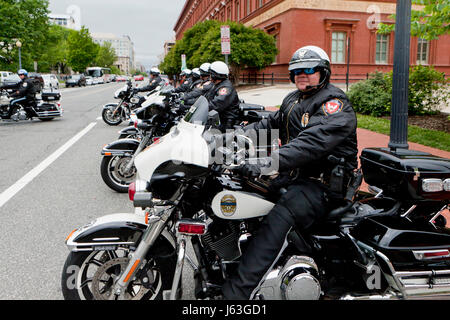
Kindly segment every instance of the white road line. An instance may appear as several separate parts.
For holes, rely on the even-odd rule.
[[[48,167],[66,151],[87,133],[98,123],[92,121],[88,126],[73,137],[61,147],[43,161],[14,184],[10,187],[0,194],[0,208],[36,177]]]

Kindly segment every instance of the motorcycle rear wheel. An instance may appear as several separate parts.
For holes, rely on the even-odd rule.
[[[133,164],[133,166],[130,170],[130,172],[125,174],[123,171],[124,168],[127,164],[130,157],[114,156],[104,156],[101,162],[101,175],[103,180],[107,186],[116,191],[120,193],[127,193],[129,185],[135,180],[136,176],[136,169]]]
[[[67,257],[63,270],[61,282],[63,296],[65,300],[100,300],[114,298],[112,291],[112,287],[115,279],[124,271],[128,260],[128,251],[124,249],[106,251],[72,252]],[[175,264],[174,256],[169,258],[164,258],[152,259],[149,263],[150,285],[144,286],[140,277],[136,276],[131,282],[125,293],[124,299],[133,300],[162,300],[164,290],[170,290],[173,277],[173,267]]]
[[[105,123],[112,126],[116,126],[120,124],[122,122],[121,111],[116,112],[116,113],[114,116],[113,114],[115,107],[116,106],[111,106],[107,108],[105,108],[103,109],[102,114],[102,118]]]

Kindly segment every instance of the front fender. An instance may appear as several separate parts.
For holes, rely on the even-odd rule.
[[[136,134],[139,133],[139,130],[133,126],[129,126],[127,127],[126,127],[119,131],[119,134],[122,135]]]
[[[134,153],[137,149],[140,143],[140,141],[135,139],[119,139],[109,144],[103,148],[101,154],[103,155],[118,156],[122,156],[126,154],[130,154]]]
[[[107,103],[109,104],[105,104],[103,107],[103,109],[106,109],[112,107],[110,106],[116,107],[120,104],[117,103]]]
[[[143,233],[148,227],[144,216],[128,213],[119,213],[104,216],[97,219],[84,226],[79,228],[72,232],[66,240],[66,244],[70,251],[76,252],[81,251],[108,250],[122,246],[127,246],[136,247],[140,240]],[[176,242],[173,236],[165,229],[162,234],[172,247],[176,248]]]

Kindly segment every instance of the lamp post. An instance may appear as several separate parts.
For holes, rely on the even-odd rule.
[[[17,48],[18,46],[19,52],[19,69],[22,69],[21,52],[21,48],[22,44],[19,39],[16,43]]]
[[[390,141],[388,145],[391,150],[395,152],[396,149],[408,149],[408,143],[407,139],[408,133],[408,97],[409,75],[410,49],[411,11],[411,0],[398,0],[396,11],[396,25],[395,40],[394,59],[393,82],[392,99],[391,122]]]

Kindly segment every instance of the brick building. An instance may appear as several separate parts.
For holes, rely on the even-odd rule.
[[[347,61],[350,61],[349,73],[356,79],[376,70],[385,71],[392,70],[394,50],[394,34],[386,35],[380,35],[376,33],[378,22],[391,23],[390,15],[396,12],[396,0],[377,0],[373,1],[353,0],[187,0],[174,27],[177,40],[181,39],[185,31],[197,23],[211,19],[222,21],[232,20],[251,26],[262,29],[276,38],[279,54],[272,65],[266,68],[263,72],[268,73],[287,74],[287,67],[292,54],[300,47],[307,45],[316,45],[322,47],[330,56],[334,76],[345,75],[347,71]],[[450,75],[450,35],[445,35],[436,40],[429,41],[411,37],[410,65],[422,64],[427,65],[433,65],[442,72]],[[413,5],[413,9],[419,10],[421,8]]]

